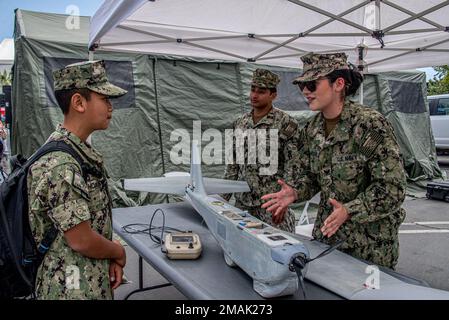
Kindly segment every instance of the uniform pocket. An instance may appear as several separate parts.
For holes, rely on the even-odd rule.
[[[388,217],[383,219],[367,224],[366,228],[365,228],[367,236],[372,240],[377,242],[382,241],[390,241],[396,239],[398,234],[398,230],[396,226],[392,223]]]
[[[346,161],[338,161],[338,157],[337,159],[332,161],[332,176],[339,180],[351,180],[364,173],[364,162],[358,159],[354,160]]]
[[[364,162],[360,160],[340,161],[336,161],[333,159],[331,171],[332,178],[335,191],[339,196],[340,200],[346,199],[347,201],[351,200],[356,197],[361,190],[358,189],[363,185],[364,177]]]

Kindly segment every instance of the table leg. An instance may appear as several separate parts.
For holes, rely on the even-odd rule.
[[[139,254],[139,289],[137,289],[129,293],[124,299],[124,300],[128,300],[129,297],[134,294],[140,292],[148,291],[165,287],[173,285],[171,283],[167,283],[159,285],[157,285],[149,287],[143,287],[143,259]]]

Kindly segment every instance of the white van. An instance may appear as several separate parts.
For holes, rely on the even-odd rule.
[[[449,94],[444,94],[442,95],[428,96],[427,98],[429,103],[430,117],[432,129],[434,137],[435,143],[437,149],[449,149]]]

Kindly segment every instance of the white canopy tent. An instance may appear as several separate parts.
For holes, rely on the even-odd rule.
[[[14,43],[13,39],[4,39],[0,44],[0,72],[2,72],[5,70],[10,70],[12,65],[13,65],[14,59]]]
[[[124,51],[185,56],[218,60],[247,61],[263,64],[302,68],[299,57],[308,52],[346,52],[351,62],[370,72],[408,69],[449,64],[449,1],[430,0],[265,0],[111,0],[104,2],[92,19],[89,46],[90,50]]]

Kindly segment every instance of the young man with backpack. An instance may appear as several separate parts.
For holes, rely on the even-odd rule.
[[[107,176],[102,157],[86,140],[96,130],[108,129],[113,109],[109,98],[118,97],[128,92],[108,82],[103,60],[73,64],[54,72],[55,95],[59,105],[64,114],[64,121],[49,138],[47,142],[60,141],[71,147],[77,153],[76,157],[64,151],[56,151],[45,154],[32,164],[28,172],[27,183],[30,227],[36,243],[47,250],[36,275],[36,295],[38,299],[113,299],[113,290],[120,285],[126,260],[125,249],[117,242],[112,241],[112,227],[111,214],[112,204],[107,185]],[[50,230],[55,230],[52,241],[48,241]],[[84,164],[80,166],[79,156]]]

